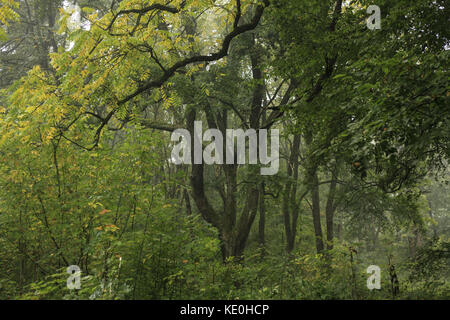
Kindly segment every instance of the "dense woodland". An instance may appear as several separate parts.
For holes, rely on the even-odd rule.
[[[450,171],[448,164],[450,153],[449,2],[440,0],[119,0],[0,0],[0,299],[450,299]],[[195,121],[202,121],[204,129],[280,129],[280,168],[276,175],[261,176],[259,164],[176,165],[172,160],[171,132],[182,127],[193,133]],[[381,268],[381,289],[367,289],[367,268],[373,264]],[[75,265],[81,269],[81,289],[67,289],[68,267]],[[381,10],[381,29],[368,28],[368,5],[377,5]]]

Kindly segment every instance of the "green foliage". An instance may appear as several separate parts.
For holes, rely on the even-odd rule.
[[[449,192],[448,181],[449,140],[449,62],[448,5],[443,1],[379,1],[382,13],[382,30],[369,31],[364,22],[368,1],[309,1],[305,0],[218,2],[204,0],[163,2],[150,0],[80,1],[81,23],[72,23],[74,16],[60,1],[36,0],[28,3],[0,0],[0,40],[11,38],[0,47],[0,299],[449,299]],[[170,134],[175,129],[189,127],[191,117],[205,122],[211,128],[277,128],[282,131],[280,173],[270,178],[256,175],[258,167],[217,165],[205,167],[175,166],[171,158]],[[380,265],[382,290],[367,290],[367,266]],[[68,265],[81,267],[81,290],[69,290],[66,285]],[[399,280],[399,294],[392,290],[393,273]],[[253,27],[254,13],[263,12],[263,19]],[[199,187],[195,182],[198,174],[204,175]],[[291,248],[288,238],[294,234]]]

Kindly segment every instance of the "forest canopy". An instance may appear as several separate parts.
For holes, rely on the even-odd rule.
[[[0,299],[450,299],[449,159],[450,155],[449,8],[448,1],[329,0],[0,0]],[[248,163],[232,145],[232,157],[212,164],[196,161],[197,153],[209,152],[218,159],[229,152],[229,145],[218,147],[219,133],[246,132],[240,152],[247,153]],[[182,163],[174,160],[173,152],[176,131],[190,137],[183,146],[192,150]],[[280,168],[272,175],[260,174],[268,162],[256,163],[276,149]],[[367,287],[367,267],[376,265],[381,269],[380,288]],[[75,266],[80,275],[78,288],[67,287],[68,268]],[[367,9],[374,4],[380,10],[379,18]],[[272,132],[265,145],[259,139]],[[375,28],[369,17],[380,21]]]

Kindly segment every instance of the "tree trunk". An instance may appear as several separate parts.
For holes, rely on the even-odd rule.
[[[299,209],[296,197],[297,191],[298,169],[299,165],[298,161],[300,144],[301,138],[299,134],[295,134],[294,136],[291,154],[287,166],[287,172],[289,179],[286,184],[283,196],[283,212],[286,237],[286,249],[288,253],[292,252],[295,246],[295,242]]]
[[[327,236],[327,249],[329,250],[333,249],[333,239],[334,235],[333,231],[334,217],[334,213],[336,208],[335,201],[335,197],[337,182],[337,172],[336,166],[332,172],[332,179],[330,185],[327,202],[326,207],[326,214]]]
[[[261,188],[259,202],[260,200],[259,209],[259,227],[258,240],[260,247],[264,248],[265,246],[265,225],[266,221],[265,210],[265,199],[264,195],[265,191],[265,185],[263,181],[261,184]]]
[[[222,256],[224,261],[231,257],[236,257],[240,258],[243,254],[251,227],[256,217],[260,190],[254,186],[249,187],[246,201],[241,215],[237,223],[237,167],[235,164],[229,165],[221,165],[225,175],[225,182],[223,188],[224,208],[222,212],[217,212],[210,203],[206,196],[204,186],[204,164],[192,164],[192,170],[191,182],[192,188],[192,196],[204,220],[218,229],[221,242],[221,246]],[[226,127],[226,113],[224,113],[220,119],[215,120],[210,112],[211,108],[207,107],[204,111],[210,114],[207,116],[210,129],[214,128],[218,128],[222,130]],[[195,111],[191,109],[187,115],[187,127],[191,134],[192,140],[191,150],[194,150],[194,140],[196,139],[194,131],[194,124],[196,115]],[[194,163],[194,155],[192,152],[192,163]]]
[[[318,180],[317,169],[311,169],[310,175],[312,184],[311,186],[312,190],[312,212],[314,228],[315,233],[316,247],[317,253],[321,253],[324,249],[322,228],[321,226],[320,205],[319,184]]]

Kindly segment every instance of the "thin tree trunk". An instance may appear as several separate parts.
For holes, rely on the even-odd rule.
[[[315,233],[316,247],[317,253],[321,253],[324,249],[323,236],[321,223],[320,208],[319,181],[318,180],[317,170],[315,167],[310,174],[312,181],[312,212],[314,228]]]
[[[260,215],[259,216],[259,226],[258,241],[260,246],[264,249],[265,245],[265,228],[266,220],[265,203],[265,199],[264,195],[265,191],[265,185],[262,181],[261,185],[259,210]]]
[[[334,235],[333,231],[334,217],[334,213],[336,208],[335,203],[335,198],[337,182],[337,170],[335,167],[332,173],[332,179],[330,185],[327,202],[326,207],[326,214],[327,236],[327,249],[329,250],[333,249],[333,239]]]
[[[299,165],[298,161],[300,144],[300,135],[296,134],[294,137],[290,158],[287,167],[287,172],[289,179],[286,184],[283,199],[283,211],[285,228],[287,244],[286,249],[288,253],[292,252],[295,246],[295,242],[297,226],[298,214],[299,208],[296,199],[297,190],[298,170]]]
[[[186,213],[188,216],[192,215],[192,210],[189,195],[186,189],[183,190],[183,195],[186,207]]]

